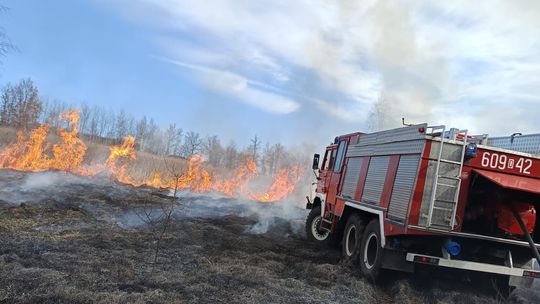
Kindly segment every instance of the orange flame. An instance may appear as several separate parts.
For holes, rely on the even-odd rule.
[[[126,136],[123,141],[122,144],[110,147],[110,153],[105,165],[108,170],[116,179],[122,183],[129,184],[134,184],[133,179],[129,176],[128,171],[128,165],[130,160],[136,160],[135,145],[135,138],[132,136]],[[120,164],[121,160],[125,160],[124,162]]]
[[[298,182],[303,171],[301,167],[294,167],[289,169],[285,168],[280,169],[278,173],[275,175],[274,180],[267,193],[256,195],[250,195],[251,198],[262,202],[271,202],[281,200],[287,198],[289,194],[293,192]]]
[[[162,172],[155,170],[150,178],[137,178],[130,174],[131,164],[138,159],[135,150],[135,137],[127,136],[121,144],[110,147],[110,154],[104,163],[90,166],[82,164],[88,147],[78,136],[79,111],[71,111],[60,114],[60,118],[68,123],[68,129],[58,128],[56,134],[59,138],[58,143],[52,145],[46,143],[50,128],[47,124],[38,126],[28,134],[18,132],[16,142],[0,153],[0,169],[9,169],[34,172],[48,170],[60,170],[86,176],[93,176],[103,172],[122,183],[137,186],[143,185],[155,188],[186,189],[196,192],[205,192],[216,191],[232,197],[247,193],[249,198],[264,202],[270,202],[284,199],[294,190],[300,176],[303,172],[300,167],[294,167],[289,169],[283,168],[274,177],[274,181],[266,192],[259,194],[254,194],[249,189],[249,183],[258,176],[257,164],[253,159],[247,158],[244,166],[239,168],[227,178],[218,178],[203,168],[203,158],[197,154],[188,160],[187,172],[180,174],[172,172]]]
[[[68,121],[71,128],[71,131],[59,128],[58,133],[61,138],[61,143],[53,146],[53,151],[54,159],[50,160],[48,168],[67,171],[80,167],[87,149],[86,145],[78,136],[78,129],[79,113],[76,111],[61,113],[60,118]]]
[[[18,132],[16,143],[4,150],[0,156],[0,168],[5,169],[9,169],[25,171],[40,171],[44,169],[43,158],[43,147],[49,128],[47,125],[42,125],[32,131],[27,138],[23,132]]]
[[[221,192],[228,196],[234,196],[240,193],[244,192],[246,186],[248,182],[257,176],[257,168],[256,163],[252,158],[247,158],[245,166],[239,168],[233,178],[226,180],[216,182],[213,188],[217,191]]]
[[[76,168],[80,166],[82,162],[87,148],[83,141],[78,136],[78,125],[79,115],[77,111],[71,111],[61,114],[60,119],[68,121],[71,131],[60,128],[57,131],[60,140],[60,144],[55,144],[52,148],[52,159],[47,153],[45,143],[49,130],[49,125],[42,125],[32,130],[29,136],[25,137],[24,133],[19,132],[16,143],[9,147],[0,154],[0,168],[27,171],[59,170],[68,171]]]

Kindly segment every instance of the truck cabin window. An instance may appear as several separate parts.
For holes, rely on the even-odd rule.
[[[333,168],[334,163],[336,155],[337,149],[335,148],[329,151],[328,150],[329,156],[330,156],[328,161],[326,165],[326,169],[329,170]]]
[[[331,155],[331,151],[329,150],[327,150],[325,154],[321,168],[322,171],[327,171],[329,168],[330,159]]]
[[[347,145],[347,141],[345,140],[341,140],[343,141],[340,141],[337,151],[337,155],[335,159],[335,162],[333,171],[336,172],[340,172],[345,154],[346,147]]]

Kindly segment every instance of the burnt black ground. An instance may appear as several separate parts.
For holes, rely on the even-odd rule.
[[[486,282],[462,283],[457,278],[449,279],[435,277],[430,273],[421,277],[390,272],[388,281],[381,286],[373,286],[363,279],[353,265],[341,262],[339,250],[319,247],[306,241],[302,230],[297,228],[296,217],[273,219],[264,233],[254,234],[250,232],[261,222],[260,210],[252,212],[234,200],[203,196],[182,196],[169,232],[165,235],[157,263],[152,264],[156,238],[155,230],[138,220],[141,211],[169,202],[166,196],[153,194],[148,190],[116,185],[104,179],[87,179],[55,174],[35,177],[30,174],[0,170],[0,303],[362,303],[493,303],[499,301],[495,292],[490,292]],[[514,303],[539,303],[540,298],[535,290],[518,290],[508,301]],[[265,220],[272,210],[262,208]]]

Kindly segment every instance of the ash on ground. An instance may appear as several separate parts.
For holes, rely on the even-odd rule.
[[[0,173],[0,303],[282,303],[472,303],[492,303],[500,299],[485,281],[469,283],[453,279],[433,277],[431,273],[417,276],[389,272],[388,281],[380,286],[373,286],[360,276],[354,266],[341,262],[339,249],[323,248],[306,241],[302,230],[306,211],[286,202],[267,204],[208,195],[181,193],[173,206],[169,193],[115,184],[105,177],[84,178],[58,173],[24,173],[5,170]],[[514,303],[539,303],[540,295],[533,289],[519,289],[507,301]],[[169,227],[163,235],[158,223],[163,223],[163,215],[174,206]]]

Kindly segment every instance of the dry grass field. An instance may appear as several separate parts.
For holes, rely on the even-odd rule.
[[[382,286],[374,286],[365,281],[351,265],[341,262],[339,250],[329,248],[321,248],[306,241],[302,231],[305,210],[287,206],[288,202],[262,205],[258,203],[210,195],[181,194],[175,205],[172,222],[164,235],[156,263],[154,259],[156,239],[155,227],[145,220],[148,210],[159,212],[160,206],[170,204],[171,198],[161,192],[117,184],[105,179],[85,178],[58,173],[25,173],[3,170],[0,176],[0,303],[391,303],[495,303],[498,295],[482,282],[469,283],[432,275],[414,276],[394,273]],[[538,303],[540,296],[529,290],[517,290],[508,301],[512,303]]]

